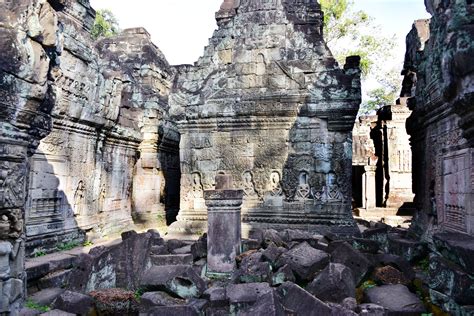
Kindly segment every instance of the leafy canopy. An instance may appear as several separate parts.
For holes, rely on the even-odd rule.
[[[116,35],[120,32],[119,24],[117,19],[111,11],[107,9],[102,10],[97,10],[96,14],[96,18],[93,26],[91,32],[92,37],[95,39],[102,37],[110,37]]]
[[[381,35],[380,26],[375,25],[373,18],[363,11],[355,11],[353,0],[320,0],[321,7],[324,13],[324,36],[327,43],[339,64],[344,64],[346,57],[352,55],[359,55],[361,59],[362,78],[365,86],[368,82],[378,82],[377,87],[367,92],[364,98],[359,114],[365,114],[377,109],[385,105],[394,104],[398,90],[400,86],[400,76],[398,76],[397,71],[384,69],[387,60],[393,58],[393,49],[395,46],[395,37],[388,38]]]

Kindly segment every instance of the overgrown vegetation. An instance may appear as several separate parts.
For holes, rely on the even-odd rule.
[[[33,250],[32,256],[36,258],[37,257],[45,256],[46,254],[45,250],[41,247],[39,247],[35,249],[34,248],[34,252]]]
[[[91,32],[92,37],[95,39],[102,37],[110,37],[116,35],[120,32],[119,24],[117,19],[111,11],[107,9],[102,10],[96,10],[96,18],[93,26]]]
[[[29,299],[29,300],[26,301],[25,306],[30,309],[31,309],[44,313],[49,311],[52,309],[48,306],[44,306],[37,303]]]
[[[88,240],[89,241],[85,241],[82,245],[84,247],[86,247],[94,245],[94,243],[93,242]]]
[[[369,82],[377,82],[379,86],[367,92],[359,114],[367,114],[385,105],[390,105],[394,104],[401,86],[401,76],[399,76],[399,70],[394,69],[388,70],[383,68],[387,60],[393,58],[392,52],[395,45],[395,36],[389,38],[381,35],[380,26],[376,25],[373,18],[363,11],[356,11],[353,0],[320,0],[321,6],[324,13],[324,37],[335,57],[342,66],[345,62],[345,57],[352,55],[359,55],[361,58],[361,63],[362,77],[365,84]]]
[[[65,251],[70,250],[79,246],[80,244],[79,242],[75,241],[70,241],[68,242],[67,242],[56,245],[56,249],[59,251]]]

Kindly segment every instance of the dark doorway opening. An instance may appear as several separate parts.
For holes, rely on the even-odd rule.
[[[358,207],[363,207],[364,203],[363,203],[364,198],[363,194],[364,190],[363,185],[363,178],[365,173],[364,166],[352,166],[352,184],[353,192],[354,206],[360,208]]]

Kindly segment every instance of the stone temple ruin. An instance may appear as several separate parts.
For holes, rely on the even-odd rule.
[[[232,176],[238,186],[244,190],[243,220],[247,228],[281,228],[290,226],[309,230],[325,225],[335,231],[354,232],[355,224],[351,216],[351,188],[350,184],[351,158],[351,131],[360,102],[360,74],[357,57],[349,58],[343,70],[339,68],[323,40],[320,8],[317,2],[241,1],[237,11],[237,2],[226,1],[216,16],[219,27],[211,39],[203,55],[194,66],[179,67],[170,98],[170,113],[180,131],[181,185],[182,189],[179,220],[173,227],[176,231],[202,228],[206,218],[203,191],[214,188],[214,178],[221,172]]]
[[[431,20],[417,20],[408,36],[401,94],[397,104],[381,108],[376,116],[356,118],[361,98],[359,57],[348,57],[345,65],[338,65],[324,41],[321,9],[316,0],[225,0],[216,15],[218,27],[200,59],[193,65],[171,66],[144,28],[127,29],[117,36],[94,41],[90,34],[96,13],[87,0],[3,0],[0,8],[0,315],[23,315],[30,299],[71,314],[181,315],[279,315],[294,314],[383,315],[393,313],[449,312],[454,315],[473,315],[474,245],[474,111],[473,107],[474,5],[471,1],[425,1]],[[409,230],[352,217],[353,206],[366,213],[383,210],[385,216],[407,208],[415,211]],[[122,241],[94,248],[88,253],[70,251],[41,257],[64,244],[99,240],[121,234]],[[163,238],[154,229],[141,234],[130,231],[168,226],[169,234]],[[198,241],[186,240],[191,234],[201,235]]]

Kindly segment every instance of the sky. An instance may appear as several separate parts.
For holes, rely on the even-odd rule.
[[[153,41],[162,51],[171,64],[192,64],[201,56],[206,45],[213,32],[217,27],[214,16],[223,0],[93,0],[89,0],[94,9],[110,9],[118,19],[122,29],[141,26],[146,28],[151,35]],[[410,30],[414,20],[422,18],[429,18],[429,14],[425,10],[423,0],[354,0],[356,9],[365,11],[371,16],[375,18],[375,22],[380,25],[380,30],[383,34],[390,35],[397,34],[396,58],[393,63],[402,65],[405,48],[405,36]]]

